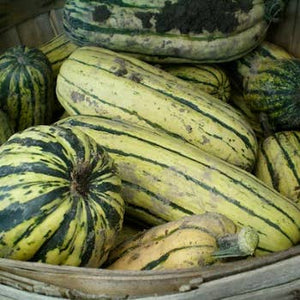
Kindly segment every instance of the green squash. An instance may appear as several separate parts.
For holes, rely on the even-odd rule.
[[[34,125],[44,124],[48,124],[52,121],[54,102],[54,83],[51,65],[45,54],[37,48],[29,48],[25,46],[16,46],[6,50],[0,57],[0,109],[7,113],[14,131],[18,131]]]

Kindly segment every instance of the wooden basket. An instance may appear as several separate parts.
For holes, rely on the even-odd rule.
[[[300,299],[300,246],[296,246],[288,250],[263,257],[253,258],[227,263],[226,266],[216,265],[199,269],[188,269],[177,271],[112,271],[101,269],[82,268],[62,266],[55,266],[46,264],[0,259],[0,299],[44,300],[57,299],[155,299],[160,300],[233,299]],[[19,44],[24,44],[30,46],[39,46],[48,41],[63,31],[62,22],[62,8],[64,1],[60,0],[0,0],[0,53],[9,47]],[[284,20],[270,29],[268,39],[284,47],[296,56],[300,58],[300,0],[290,0]]]

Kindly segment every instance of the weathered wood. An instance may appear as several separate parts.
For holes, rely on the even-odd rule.
[[[63,15],[63,9],[54,9],[56,10],[51,10],[50,15],[50,22],[52,26],[53,32],[54,30],[55,35],[57,35],[63,32],[64,31],[63,26],[63,21],[62,23]]]
[[[17,30],[19,34],[22,44],[27,45],[25,46],[33,47],[37,45],[38,44],[46,42],[54,36],[54,33],[50,25],[48,13],[45,13],[33,18],[26,21],[17,26]]]
[[[242,272],[205,282],[201,277],[190,280],[186,286],[181,286],[180,291],[166,295],[160,295],[156,289],[156,285],[151,285],[151,280],[150,275],[148,279],[154,295],[149,296],[141,294],[135,295],[134,299],[153,300],[191,300],[204,299],[208,300],[225,299],[231,300],[270,299],[299,299],[300,293],[300,272],[299,268],[300,260],[300,256],[299,255],[248,271]],[[23,273],[21,277],[7,272],[1,272],[1,278],[6,277],[7,281],[0,285],[0,295],[4,294],[8,286],[12,287],[14,292],[12,295],[19,295],[21,291],[25,292],[25,295],[30,293],[47,296],[45,300],[50,296],[66,299],[128,299],[127,294],[119,291],[119,287],[117,281],[113,283],[115,291],[107,295],[103,295],[102,282],[96,274],[102,270],[94,270],[94,275],[90,274],[90,289],[84,292],[79,289],[79,282],[83,279],[79,272],[77,278],[71,275],[65,277],[65,281],[73,281],[73,288],[68,289],[57,285],[48,284],[43,282],[43,274],[40,274],[41,281],[26,278]],[[126,280],[126,277],[117,272],[119,276],[115,275],[119,281]],[[92,293],[95,289],[94,285],[100,285],[99,293]],[[173,278],[180,276],[181,271],[173,272]],[[145,276],[141,276],[140,280],[142,284]],[[151,277],[155,276],[152,271]],[[133,275],[129,273],[129,278]],[[131,272],[122,272],[125,274]],[[158,279],[161,276],[157,275]],[[127,289],[130,290],[130,285]],[[43,300],[43,298],[36,298]]]
[[[17,30],[16,27],[13,27],[8,30],[2,33],[0,33],[0,53],[4,52],[6,49],[21,44],[21,40]]]
[[[143,298],[143,300],[197,300],[201,299],[210,300],[215,300],[219,299],[228,300],[265,300],[270,299],[275,300],[300,299],[300,273],[299,269],[300,257],[297,256],[292,258],[250,271],[236,274],[207,282],[201,283],[198,288],[186,293],[179,293],[171,295],[148,297]]]
[[[198,299],[203,296],[205,300],[216,299],[221,296],[229,297],[251,293],[266,289],[272,290],[276,286],[286,285],[285,289],[295,293],[294,284],[288,285],[300,280],[300,245],[285,251],[266,256],[241,260],[220,265],[216,265],[199,269],[192,269],[161,271],[115,271],[100,269],[47,265],[49,264],[16,261],[7,259],[0,259],[0,284],[27,291],[33,291],[50,296],[52,286],[55,296],[80,295],[81,299],[94,299],[106,296],[115,299],[131,297],[142,297],[150,300],[159,299],[165,300],[178,299],[186,300]]]
[[[21,0],[0,0],[0,32],[5,31],[9,28],[22,22],[26,20],[34,17],[46,12],[48,12],[52,9],[60,8],[64,5],[64,0],[25,0],[27,1]]]
[[[3,285],[0,285],[0,299],[3,300],[64,300],[69,298],[67,298],[55,297],[42,295],[29,292],[28,292],[7,286]]]
[[[39,46],[47,42],[60,33],[63,32],[62,17],[62,9],[56,9],[49,12],[44,13],[20,23],[17,25],[3,32],[0,32],[0,53],[4,52],[8,48],[13,46],[22,44],[30,47],[34,47]]]
[[[285,13],[283,17],[279,23],[272,25],[267,38],[276,44],[281,46],[297,57],[300,57],[300,0],[289,0]]]

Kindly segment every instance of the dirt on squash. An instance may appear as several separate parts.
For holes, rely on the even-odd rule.
[[[111,13],[109,9],[108,9],[106,5],[101,5],[96,7],[93,13],[93,20],[97,22],[101,23],[105,21],[110,17]]]
[[[149,19],[154,18],[156,31],[160,33],[164,33],[174,29],[179,30],[183,35],[191,32],[196,33],[201,33],[204,31],[212,32],[219,31],[225,34],[234,31],[237,26],[239,25],[237,17],[235,16],[236,12],[249,12],[253,7],[253,0],[242,0],[238,1],[234,0],[178,0],[175,4],[170,1],[165,1],[165,5],[162,9],[161,12],[156,14],[139,12],[134,15],[141,20],[144,28],[149,28],[152,26]]]

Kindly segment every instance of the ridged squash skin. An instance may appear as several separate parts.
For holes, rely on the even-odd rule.
[[[0,108],[8,115],[13,131],[19,131],[31,126],[43,124],[48,124],[52,122],[54,102],[54,86],[53,75],[50,62],[42,51],[36,48],[31,48],[24,46],[16,46],[6,50],[0,57]]]
[[[123,186],[122,195],[126,205],[126,214],[136,220],[153,225],[158,225],[170,221],[177,220],[185,216],[207,212],[214,212],[223,214],[239,226],[249,226],[255,229],[259,235],[259,243],[256,253],[258,255],[286,249],[297,243],[300,237],[300,210],[292,201],[277,192],[249,173],[178,139],[157,131],[153,131],[127,123],[93,116],[81,116],[69,117],[58,122],[59,126],[71,128],[78,128],[100,143],[113,158],[119,168]]]
[[[259,149],[255,171],[255,175],[271,187],[277,190],[282,194],[291,199],[300,207],[300,131],[284,131],[275,133],[264,140]]]
[[[116,237],[122,226],[124,211],[124,202],[120,195],[121,183],[119,175],[111,157],[104,151],[102,147],[80,130],[62,128],[55,126],[40,125],[31,127],[14,135],[0,147],[0,256],[4,258],[44,262],[49,264],[98,267],[106,260],[109,251],[113,245]]]
[[[252,52],[236,61],[228,64],[233,83],[232,85],[237,87],[243,94],[245,102],[252,112],[257,115],[258,119],[262,118],[265,122],[262,126],[269,132],[287,130],[298,130],[300,123],[299,115],[300,111],[300,100],[299,96],[300,82],[300,60],[295,58],[284,49],[271,43],[265,42]]]
[[[10,125],[10,123],[7,114],[0,110],[0,146],[14,133]]]
[[[160,62],[217,62],[234,60],[244,55],[256,47],[264,38],[268,27],[268,23],[272,20],[274,12],[280,10],[283,1],[256,1],[252,0],[244,1],[205,1],[193,0],[189,1],[179,0],[166,1],[162,0],[149,1],[145,0],[90,1],[80,0],[67,0],[64,7],[64,29],[75,43],[82,46],[87,45],[96,45],[120,52],[124,51],[135,55],[144,60]]]
[[[97,47],[83,47],[74,51],[62,65],[57,80],[56,92],[58,99],[67,112],[71,115],[85,114],[103,116],[119,119],[157,130],[161,130],[170,135],[176,136],[193,145],[244,169],[251,170],[254,165],[257,148],[257,143],[255,135],[251,127],[240,114],[229,105],[194,87],[189,83],[147,63],[112,51]]]
[[[222,68],[215,64],[200,64],[196,65],[180,64],[174,64],[170,65],[162,66],[164,70],[177,77],[189,82],[201,90],[225,102],[229,101],[231,93],[231,87],[229,78]]]
[[[231,94],[230,103],[236,108],[243,112],[247,120],[251,125],[256,134],[259,139],[264,139],[270,132],[264,132],[266,128],[264,128],[264,117],[255,112],[251,110],[250,103],[245,99],[243,86],[244,76],[246,79],[249,74],[249,69],[251,65],[251,61],[255,59],[260,60],[270,59],[274,60],[281,59],[290,59],[294,58],[293,55],[281,47],[265,40],[253,51],[246,56],[229,64],[229,71],[231,82]]]
[[[262,114],[266,116],[267,121],[271,130],[275,131],[292,130],[296,130],[300,129],[300,92],[300,59],[281,59],[279,60],[253,61],[255,62],[251,65],[249,77],[244,82],[245,89],[244,92],[245,101],[247,101],[251,110],[258,114]]]
[[[201,215],[188,216],[176,221],[170,222],[153,227],[130,238],[111,251],[107,263],[106,261],[107,269],[114,270],[156,270],[177,269],[197,267],[197,268],[212,264],[221,261],[213,255],[217,251],[223,246],[218,243],[222,238],[236,238],[232,242],[236,248],[231,250],[233,255],[240,256],[238,244],[238,228],[231,220],[222,215],[214,213],[206,213]],[[258,239],[254,241],[241,241],[254,249]],[[257,237],[255,232],[253,236]]]

